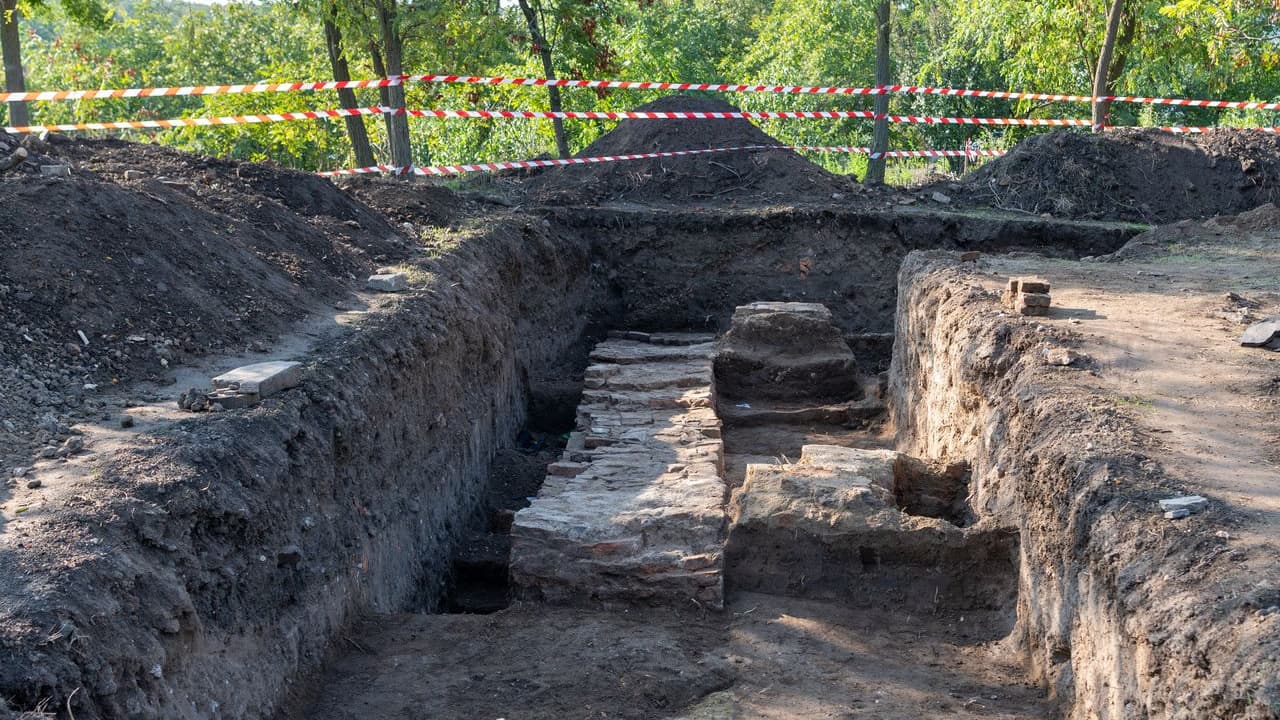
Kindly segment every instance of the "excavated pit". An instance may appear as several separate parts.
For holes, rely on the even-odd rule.
[[[514,214],[423,267],[428,281],[388,317],[324,352],[301,387],[267,411],[230,415],[193,428],[175,453],[120,457],[120,471],[175,466],[184,481],[157,491],[148,503],[169,508],[165,516],[135,512],[149,543],[145,562],[173,563],[158,582],[175,590],[151,596],[146,616],[99,630],[132,638],[135,650],[69,661],[35,687],[20,677],[6,681],[18,704],[32,707],[87,683],[95,689],[76,699],[76,717],[365,717],[400,713],[396,701],[437,707],[429,695],[360,689],[334,676],[380,677],[391,652],[425,653],[417,639],[438,635],[454,642],[429,648],[445,675],[487,665],[469,674],[521,674],[471,643],[544,642],[545,661],[562,668],[591,660],[580,645],[558,646],[554,636],[530,636],[511,623],[593,626],[637,655],[670,660],[633,686],[647,699],[618,716],[666,718],[685,707],[754,685],[727,656],[741,655],[767,674],[764,639],[798,651],[808,631],[786,619],[802,616],[831,632],[832,649],[867,641],[913,684],[954,688],[945,703],[998,694],[1012,717],[1042,717],[1036,688],[1007,683],[1018,674],[985,647],[1008,635],[1018,607],[1017,533],[984,524],[968,504],[964,465],[904,458],[874,492],[876,513],[893,518],[894,528],[859,526],[838,539],[792,529],[788,542],[766,524],[731,517],[732,502],[756,467],[762,488],[769,472],[806,463],[807,446],[881,450],[902,446],[885,425],[896,262],[914,247],[1045,248],[1070,257],[1119,245],[1133,230],[1013,218],[944,217],[911,211],[765,210],[736,213],[608,208],[538,211],[538,218]],[[682,496],[691,484],[707,491],[680,506],[699,532],[671,531],[655,557],[617,555],[626,571],[649,577],[643,597],[634,596],[620,570],[588,591],[585,582],[542,582],[566,575],[562,562],[520,563],[521,518],[547,490],[544,468],[569,449],[582,407],[592,402],[591,352],[630,342],[667,354],[698,345],[668,344],[682,333],[724,334],[737,306],[760,300],[817,302],[829,308],[833,334],[812,348],[823,372],[856,369],[856,378],[803,397],[776,387],[760,394],[734,387],[709,405],[680,407],[709,417],[666,421],[701,437],[662,464]],[[825,713],[849,683],[875,684],[878,669],[856,665],[851,675],[815,667],[810,696]],[[585,534],[575,550],[526,533],[543,557],[572,556],[597,572],[604,539]],[[477,704],[487,695],[477,687],[474,703],[459,701],[440,718],[511,711]],[[637,696],[601,685],[601,703],[615,708],[633,707]],[[297,564],[245,562],[239,549],[270,558],[297,548]],[[556,682],[542,675],[514,688],[527,701]],[[550,700],[529,717],[576,716]],[[650,342],[606,336],[609,328],[638,328]],[[633,488],[635,517],[661,509]],[[95,609],[70,607],[46,619],[95,617]],[[667,628],[673,640],[658,648],[644,627]],[[739,355],[728,366],[743,377],[757,358]],[[943,645],[920,644],[920,617]],[[932,674],[947,657],[957,661],[944,682]],[[152,633],[176,617],[180,633]],[[706,443],[719,444],[719,459],[705,459]],[[821,654],[795,662],[844,662]],[[775,555],[742,552],[773,543]],[[908,698],[903,707],[920,711],[926,700]],[[627,611],[649,624],[628,625]],[[568,631],[562,642],[588,639]]]

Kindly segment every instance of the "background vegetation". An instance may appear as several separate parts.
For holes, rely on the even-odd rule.
[[[871,86],[874,77],[875,3],[868,0],[299,0],[208,7],[164,0],[106,1],[107,22],[86,22],[73,3],[29,5],[21,26],[28,89],[66,89],[332,79],[322,22],[327,17],[342,30],[344,52],[354,78],[377,77],[392,38],[402,44],[404,72],[543,76],[545,48],[558,77]],[[1100,0],[900,0],[893,2],[892,75],[899,83],[1088,94],[1111,3]],[[1280,0],[1128,0],[1118,44],[1115,93],[1280,101]],[[276,162],[306,169],[333,169],[356,162],[341,120],[176,130],[135,136],[202,153]],[[556,153],[553,123],[533,120],[483,121],[410,119],[413,160],[419,164],[525,158]],[[319,92],[33,104],[34,121],[42,123],[237,114],[339,107],[336,92]],[[1088,118],[1087,105],[895,95],[890,112],[909,114]],[[407,89],[407,107],[548,109],[552,100],[544,88],[416,85]],[[890,142],[893,149],[956,148],[973,138],[988,148],[1006,147],[1035,129],[894,126]],[[1127,105],[1112,108],[1112,124],[1189,124],[1278,125],[1276,114]],[[765,130],[787,143],[865,145],[871,140],[869,120],[764,122]],[[871,98],[746,94],[724,97],[746,109],[871,109]],[[568,89],[561,99],[566,110],[629,109],[661,93]],[[611,127],[611,122],[565,122],[565,141],[575,153]],[[364,120],[378,160],[389,158],[388,128],[380,118]],[[838,170],[859,171],[865,159],[825,154],[814,159]],[[357,92],[359,105],[381,104],[378,90]]]

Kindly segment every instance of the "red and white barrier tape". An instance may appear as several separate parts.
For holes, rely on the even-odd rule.
[[[29,133],[137,129],[159,129],[179,127],[251,124],[344,117],[353,115],[406,114],[415,117],[448,119],[455,118],[488,119],[554,119],[618,120],[631,119],[649,120],[666,119],[692,120],[749,119],[874,119],[878,116],[872,111],[855,110],[837,111],[758,111],[736,112],[662,111],[557,111],[392,109],[384,106],[359,108],[248,115],[206,118],[182,118],[155,120],[32,125],[2,128],[7,132],[18,134]],[[1028,125],[1041,126],[1089,126],[1088,120],[1061,119],[942,117],[902,116],[890,115],[888,121],[894,123],[931,124],[952,124],[994,126]]]
[[[1219,130],[1247,130],[1265,133],[1280,133],[1280,127],[1269,126],[1263,127],[1254,127],[1232,128],[1207,126],[1169,126],[1140,128],[1125,126],[1105,126],[1106,131],[1134,129],[1144,129],[1155,130],[1177,134],[1198,134],[1207,133]]]
[[[745,111],[723,112],[683,111],[535,111],[513,110],[434,110],[411,109],[406,113],[415,117],[438,118],[523,119],[584,119],[588,120],[661,119],[701,120],[738,119],[842,119],[846,118],[877,119],[876,112],[860,110],[822,111]],[[1066,126],[1090,126],[1089,120],[1066,119],[940,117],[887,115],[890,123],[929,124]]]
[[[189,86],[118,89],[90,89],[63,91],[40,91],[0,93],[0,102],[31,101],[55,101],[93,99],[200,96],[207,95],[354,89],[381,87],[403,84],[403,77],[370,80],[311,82],[266,83],[248,84]]]
[[[415,117],[442,118],[525,119],[576,119],[599,120],[649,119],[715,120],[722,119],[810,119],[875,118],[875,112],[858,110],[840,111],[759,111],[737,112],[667,111],[535,111],[513,110],[434,110],[410,109],[406,113]]]
[[[302,120],[328,119],[360,115],[403,114],[415,117],[449,119],[507,119],[652,120],[667,119],[690,120],[755,119],[874,119],[878,117],[874,112],[858,110],[836,111],[755,111],[733,112],[671,111],[557,111],[396,109],[375,106],[371,107],[201,118],[183,118],[137,121],[100,122],[12,126],[0,128],[6,132],[18,134],[29,133],[145,129],[255,124]],[[1002,126],[1055,126],[1090,127],[1089,120],[1062,118],[996,118],[887,115],[888,122],[899,124]],[[1171,126],[1152,129],[1175,133],[1204,133],[1218,128]],[[1254,127],[1245,129],[1274,133],[1280,131],[1277,127]],[[1129,126],[1104,126],[1107,130],[1121,129]]]
[[[899,85],[874,87],[808,86],[749,84],[557,79],[470,76],[429,74],[425,75],[403,75],[371,80],[240,84],[116,89],[93,89],[62,91],[36,91],[0,93],[0,102],[194,96],[203,95],[374,88],[404,84],[408,82],[487,85],[551,86],[577,88],[723,92],[728,93],[819,94],[824,95],[877,95],[890,93],[1088,103],[1098,100],[1116,103],[1149,104],[1206,108],[1232,108],[1252,110],[1280,110],[1280,102],[1229,101],[1135,96],[1100,96],[989,90],[943,87]]]
[[[324,110],[203,118],[185,118],[141,121],[128,121],[97,123],[78,123],[8,127],[1,128],[6,132],[14,134],[129,129],[158,129],[195,126],[212,126],[265,123],[333,118],[361,115],[376,115],[388,112],[389,108],[379,107],[362,107],[364,108]]]
[[[554,86],[575,88],[692,91],[841,95],[919,94],[1006,99],[1092,103],[1096,100],[1117,103],[1155,104],[1192,107],[1280,110],[1280,102],[1225,101],[1133,96],[1100,96],[978,90],[961,88],[899,85],[876,87],[803,86],[694,83],[677,83],[641,81],[585,80],[512,77],[489,77],[446,75],[409,75],[404,79],[411,82],[489,85]]]
[[[592,164],[611,162],[676,157],[725,152],[771,150],[797,150],[821,152],[842,152],[866,154],[873,159],[880,157],[891,158],[948,157],[992,157],[1003,155],[1005,151],[995,150],[946,150],[892,151],[881,154],[873,153],[866,147],[844,146],[815,146],[752,145],[744,146],[699,149],[578,158],[562,158],[436,166],[404,168],[386,165],[322,172],[318,175],[329,177],[384,173],[391,174],[406,174],[410,172],[417,175],[430,176],[454,175],[471,172]]]

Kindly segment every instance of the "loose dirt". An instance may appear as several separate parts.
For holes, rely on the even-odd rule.
[[[1099,135],[1067,130],[1038,135],[1021,143],[1004,156],[982,166],[963,180],[963,190],[953,193],[964,200],[1003,209],[1071,218],[1124,220],[1148,223],[1166,223],[1183,219],[1240,213],[1280,198],[1280,136],[1256,131],[1223,129],[1201,134],[1177,135],[1150,130],[1118,130]]]
[[[574,166],[541,172],[525,184],[528,200],[541,204],[587,204],[608,200],[718,204],[733,201],[817,200],[844,199],[863,190],[852,177],[834,175],[790,150],[761,150]],[[782,144],[746,120],[626,120],[577,155],[585,157],[681,150]],[[738,108],[720,99],[703,96],[674,95],[637,107],[641,111],[738,112]]]
[[[905,615],[891,610],[856,610],[831,604],[743,592],[731,598],[724,614],[699,614],[696,610],[608,607],[591,610],[520,604],[493,615],[397,615],[372,618],[354,627],[318,684],[318,694],[282,713],[281,720],[350,720],[373,717],[431,717],[443,720],[484,718],[573,719],[601,718],[714,720],[823,718],[915,720],[927,717],[1025,719],[1050,717],[1040,691],[1020,681],[1016,655],[998,641],[1008,631],[1009,616],[995,613]]]
[[[318,177],[267,166],[193,157],[158,147],[113,141],[70,141],[56,136],[48,152],[74,168],[71,178],[30,177],[0,184],[0,423],[0,466],[27,465],[20,455],[44,444],[65,442],[73,423],[111,411],[110,391],[140,381],[163,384],[176,368],[213,355],[266,352],[304,317],[330,309],[376,267],[405,260],[410,242],[381,216]]]

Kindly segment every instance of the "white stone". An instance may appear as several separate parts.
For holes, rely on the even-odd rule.
[[[386,292],[399,292],[407,289],[408,285],[407,277],[405,273],[388,273],[371,275],[368,279],[366,285],[368,289]]]
[[[263,398],[300,384],[302,368],[300,363],[289,361],[269,361],[240,367],[216,377],[212,381],[215,388],[229,388],[248,394],[256,394]]]
[[[1184,509],[1190,513],[1197,512],[1206,508],[1208,504],[1208,500],[1202,496],[1192,495],[1159,500],[1160,509],[1167,512]]]

